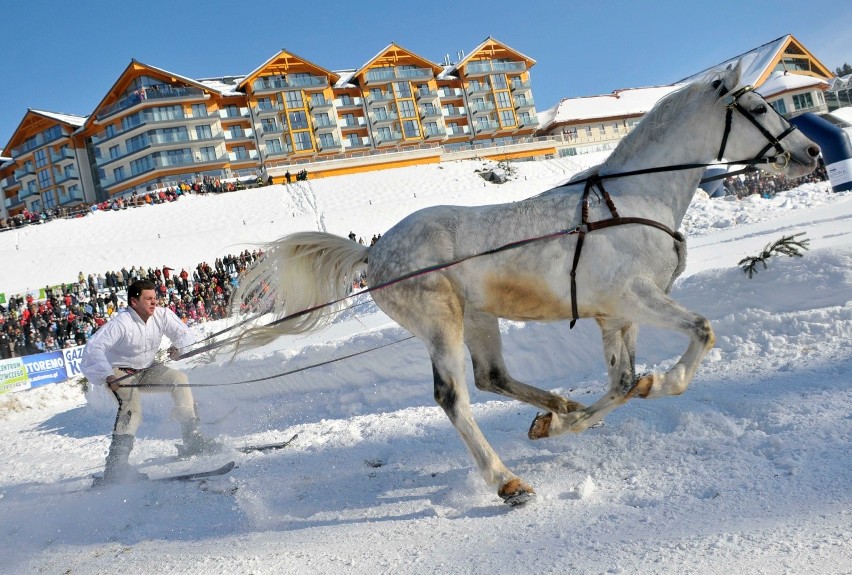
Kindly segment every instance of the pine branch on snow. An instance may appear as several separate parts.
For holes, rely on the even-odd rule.
[[[806,232],[801,232],[790,236],[782,236],[782,238],[766,246],[762,252],[757,256],[752,256],[744,258],[738,262],[750,279],[754,274],[758,272],[757,265],[762,263],[763,269],[767,269],[767,260],[774,255],[786,255],[792,257],[802,257],[801,250],[808,250],[809,239],[795,240],[799,236],[804,236]]]

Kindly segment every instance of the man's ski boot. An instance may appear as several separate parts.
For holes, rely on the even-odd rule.
[[[130,483],[143,480],[148,480],[148,475],[139,471],[128,463],[130,453],[133,448],[134,436],[128,434],[112,435],[112,440],[106,460],[104,472],[101,476],[95,477],[92,487],[96,488],[113,485]]]
[[[216,440],[205,436],[200,432],[199,425],[199,421],[197,418],[181,423],[182,431],[182,444],[176,444],[179,458],[188,458],[196,455],[205,454],[214,454],[222,451],[224,447],[222,443]]]

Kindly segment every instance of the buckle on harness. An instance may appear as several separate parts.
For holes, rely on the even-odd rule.
[[[584,234],[589,232],[589,228],[587,224],[581,224],[572,230],[568,232],[568,235],[572,235],[580,233],[584,233]]]

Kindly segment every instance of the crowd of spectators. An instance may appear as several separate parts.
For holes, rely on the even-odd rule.
[[[824,181],[828,179],[827,171],[821,162],[819,167],[808,175],[795,179],[787,179],[783,175],[771,174],[765,172],[757,171],[740,176],[732,176],[725,179],[723,183],[723,191],[725,196],[735,196],[739,199],[752,195],[757,194],[764,198],[770,198],[779,192],[786,191],[807,183]]]
[[[10,297],[6,306],[0,305],[0,359],[15,357],[57,350],[85,344],[95,331],[126,305],[126,288],[135,280],[146,279],[155,283],[161,306],[171,308],[187,325],[224,318],[228,313],[228,302],[240,276],[262,253],[257,250],[244,252],[215,259],[212,266],[206,262],[199,263],[191,272],[184,268],[178,272],[167,266],[160,268],[131,267],[95,275],[80,272],[76,282],[54,287],[44,287],[44,299],[37,299],[31,294]]]
[[[206,176],[194,182],[185,181],[160,188],[152,188],[142,193],[133,191],[129,197],[117,197],[110,200],[92,204],[83,204],[72,207],[61,207],[47,208],[38,213],[26,209],[20,214],[6,218],[0,218],[0,232],[10,229],[38,223],[44,223],[59,218],[64,219],[84,216],[94,211],[119,210],[147,205],[154,205],[172,202],[187,194],[193,193],[198,195],[225,193],[263,185],[263,180],[258,176],[250,179],[238,178],[223,180],[210,176]],[[267,184],[273,183],[268,179]]]

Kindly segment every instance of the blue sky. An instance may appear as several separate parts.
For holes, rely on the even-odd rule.
[[[489,35],[538,61],[532,70],[534,96],[538,110],[549,108],[562,98],[608,93],[614,89],[669,84],[790,32],[831,69],[852,61],[852,8],[843,1],[805,0],[791,1],[717,0],[713,3],[684,0],[611,1],[505,0],[407,2],[376,0],[361,2],[261,2],[157,0],[138,2],[87,0],[72,3],[44,0],[3,2],[0,20],[4,71],[0,99],[0,146],[6,145],[28,108],[88,116],[132,58],[182,75],[197,78],[248,73],[283,48],[332,70],[359,67],[392,41],[439,64],[445,54],[468,53]]]

